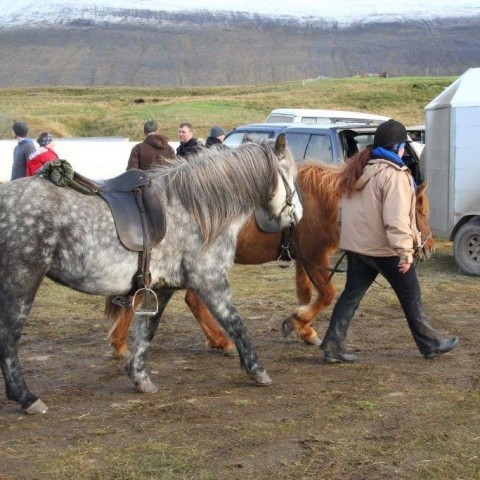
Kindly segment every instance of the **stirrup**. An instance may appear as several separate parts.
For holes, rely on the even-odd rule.
[[[293,260],[290,253],[289,246],[284,246],[282,245],[280,254],[278,258],[277,259],[277,266],[281,268],[290,268],[292,265],[292,260]]]
[[[134,295],[132,302],[134,313],[135,315],[150,316],[154,315],[158,313],[159,305],[158,298],[155,292],[149,288],[144,287],[137,290]],[[141,295],[143,297],[139,305],[136,307],[136,301],[137,295]]]

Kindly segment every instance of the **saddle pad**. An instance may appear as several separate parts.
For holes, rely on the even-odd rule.
[[[278,233],[282,231],[279,221],[269,213],[262,207],[255,208],[254,214],[255,220],[258,227],[262,232],[269,233]]]
[[[263,207],[259,207],[254,210],[254,215],[257,226],[262,232],[269,233],[278,233],[282,231],[279,221],[265,210]],[[295,187],[301,204],[303,204],[303,198],[301,192],[297,183],[295,183]]]

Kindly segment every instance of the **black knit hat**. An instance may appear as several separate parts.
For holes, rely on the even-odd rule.
[[[150,133],[156,132],[159,128],[157,123],[153,120],[148,120],[144,125],[144,132],[146,135]]]
[[[408,140],[407,132],[405,126],[401,123],[393,119],[391,119],[385,122],[384,122],[377,127],[374,137],[374,145],[380,147],[390,147],[397,143],[409,141]]]
[[[212,137],[219,137],[225,134],[223,128],[217,125],[216,125],[211,128],[210,135]]]
[[[12,129],[16,136],[25,138],[28,135],[29,127],[27,123],[21,121],[17,121],[13,123]]]
[[[37,139],[37,143],[42,147],[46,146],[53,142],[54,138],[53,139],[53,135],[48,132],[42,132]]]

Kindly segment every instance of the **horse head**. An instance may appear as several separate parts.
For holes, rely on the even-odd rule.
[[[417,248],[418,258],[423,261],[431,257],[431,256],[435,250],[435,244],[428,220],[430,207],[429,200],[425,192],[428,185],[424,183],[417,188],[416,197],[416,219],[417,227],[421,235],[421,243]]]
[[[269,205],[269,210],[274,217],[276,217],[281,227],[284,228],[297,224],[303,216],[303,209],[294,180],[297,172],[296,164],[290,152],[286,146],[286,141],[285,134],[281,133],[275,140],[274,150],[278,163],[278,177],[277,187],[270,198]]]

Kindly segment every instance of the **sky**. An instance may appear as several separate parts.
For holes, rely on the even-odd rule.
[[[44,0],[40,3],[30,0],[0,0],[0,20],[12,20],[15,15],[15,23],[28,19],[51,19],[64,17],[69,9],[83,12],[90,17],[92,9],[117,8],[144,9],[174,11],[188,11],[197,10],[245,12],[278,17],[287,16],[298,18],[322,18],[328,21],[334,21],[344,24],[359,20],[386,20],[401,17],[414,18],[457,17],[476,16],[480,15],[480,0],[399,0],[392,2],[385,0],[246,0],[190,0],[183,2],[176,0],[105,0],[101,1],[81,0]]]

